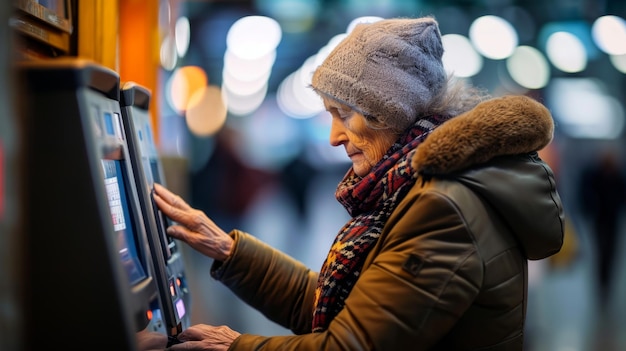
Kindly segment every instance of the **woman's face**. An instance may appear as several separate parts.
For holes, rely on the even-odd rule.
[[[324,103],[327,111],[332,115],[332,122],[330,134],[330,145],[337,146],[343,145],[349,158],[350,158],[353,164],[353,170],[358,176],[363,177],[368,174],[376,163],[381,160],[387,151],[393,144],[398,136],[389,129],[372,129],[367,125],[365,117],[361,114],[340,103],[330,99],[324,99]]]

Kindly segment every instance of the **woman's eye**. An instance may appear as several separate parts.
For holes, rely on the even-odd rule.
[[[338,110],[338,114],[341,119],[345,119],[349,118],[352,114],[352,111],[350,111]]]
[[[345,115],[341,113],[341,112],[339,109],[335,108],[332,108],[328,109],[328,111],[332,116],[336,118],[343,119],[345,118]]]
[[[328,111],[333,117],[338,118],[343,120],[347,119],[354,114],[352,110],[346,110],[335,107],[333,107],[328,109]]]

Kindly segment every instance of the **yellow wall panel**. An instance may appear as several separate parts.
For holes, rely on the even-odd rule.
[[[119,71],[118,55],[119,11],[119,5],[117,0],[79,0],[77,9],[78,15],[78,56],[84,58],[90,59],[116,71]]]

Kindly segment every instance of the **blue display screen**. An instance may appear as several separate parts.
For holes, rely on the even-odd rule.
[[[113,117],[111,113],[105,112],[104,114],[104,118],[105,130],[108,135],[116,135],[114,126]]]
[[[116,237],[116,241],[120,259],[127,274],[131,285],[138,283],[147,277],[146,273],[141,263],[136,246],[137,240],[135,236],[134,225],[130,212],[128,198],[119,160],[102,160],[102,164],[104,172],[106,190],[114,228]]]

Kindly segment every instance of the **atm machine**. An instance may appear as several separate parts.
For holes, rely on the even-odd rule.
[[[26,349],[47,349],[51,347],[118,350],[138,350],[138,336],[145,331],[165,332],[163,323],[154,312],[161,309],[152,258],[125,136],[120,105],[120,80],[116,72],[88,60],[68,57],[38,61],[21,62],[17,65],[19,82],[24,83],[22,96],[26,170],[25,223],[27,261],[24,303],[26,307],[24,328],[28,333]]]
[[[155,182],[166,186],[162,167],[157,148],[149,113],[149,107],[151,95],[148,89],[133,82],[126,82],[121,85],[120,98],[121,111],[124,127],[127,132],[127,140],[137,188],[153,257],[155,275],[161,296],[162,306],[162,318],[167,328],[168,335],[175,336],[190,325],[189,307],[191,302],[183,260],[177,242],[166,234],[166,229],[172,223],[157,207],[153,200],[152,194]]]

